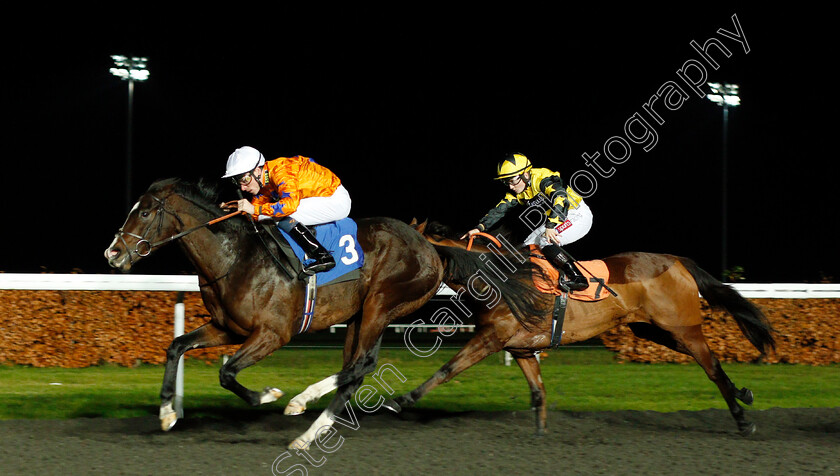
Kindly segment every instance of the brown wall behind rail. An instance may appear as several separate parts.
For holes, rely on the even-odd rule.
[[[134,365],[138,363],[164,363],[166,350],[173,339],[174,309],[177,299],[177,292],[141,291],[46,291],[0,290],[0,362],[45,367],[83,367],[100,364]],[[197,328],[210,319],[198,292],[186,292],[184,296],[186,332]],[[221,355],[234,353],[237,346],[223,346],[214,348],[192,350],[186,354],[187,358],[198,358],[208,362],[218,359]]]
[[[100,364],[130,366],[142,363],[159,364],[165,362],[165,351],[172,339],[174,312],[177,293],[150,291],[42,291],[0,290],[0,363],[30,365],[38,367],[83,367]],[[779,362],[821,365],[840,362],[840,299],[753,299],[764,310],[777,332],[777,351],[764,358],[764,362]],[[759,354],[742,335],[734,321],[726,312],[708,309],[704,302],[703,312],[707,317],[703,327],[713,351],[723,361],[749,362],[758,360]],[[626,326],[607,332],[602,339],[606,347],[617,352],[619,360],[643,362],[689,362],[690,358],[653,343],[636,338]],[[208,322],[209,316],[201,301],[199,293],[184,293],[186,332]],[[221,355],[235,353],[236,345],[189,351],[187,358],[200,359],[209,363],[217,360]]]
[[[749,299],[763,310],[776,332],[776,351],[764,357],[753,347],[740,331],[734,319],[727,312],[709,308],[706,302],[702,300],[702,312],[705,317],[703,329],[712,350],[721,361],[732,362],[748,362],[759,361],[771,363],[790,363],[816,365],[824,365],[840,362],[840,299]],[[639,362],[691,362],[692,358],[638,338],[625,325],[605,333],[602,337],[605,346],[617,352],[619,360]]]

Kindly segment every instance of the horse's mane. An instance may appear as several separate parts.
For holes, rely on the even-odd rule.
[[[484,232],[496,236],[501,236],[513,243],[521,243],[532,232],[519,217],[519,213],[515,210],[509,213],[491,228]],[[457,240],[473,225],[461,231],[456,231],[455,227],[433,220],[429,220],[426,225],[424,233],[450,239]]]
[[[167,178],[158,180],[151,184],[148,190],[150,194],[160,193],[163,189],[170,188],[174,192],[195,203],[201,205],[209,211],[213,208],[211,205],[216,205],[218,200],[218,187],[216,183],[208,181],[202,178],[196,183],[178,178]],[[216,206],[214,212],[220,215],[220,211]]]
[[[426,234],[439,236],[443,238],[454,239],[458,239],[458,235],[451,226],[442,223],[437,221],[432,220],[427,222],[426,224],[424,233]]]
[[[531,231],[516,221],[504,219],[499,223],[484,232],[497,237],[502,237],[511,243],[522,243]],[[454,240],[458,240],[467,230],[457,231],[453,227],[434,220],[428,220],[425,226],[424,234],[435,237]],[[477,243],[485,244],[490,242],[483,237],[478,237]],[[520,226],[511,226],[512,223]]]
[[[514,317],[527,329],[538,325],[542,322],[547,304],[546,297],[536,290],[531,283],[532,277],[534,273],[542,274],[544,279],[549,279],[542,268],[530,260],[521,262],[517,259],[512,258],[507,261],[509,265],[513,265],[516,269],[508,276],[516,279],[505,279],[494,285],[504,288],[503,296]],[[473,276],[480,268],[493,260],[492,253],[487,253],[490,258],[479,263],[466,258],[466,252],[446,246],[435,245],[435,248],[449,260],[450,264],[447,268],[450,274],[447,278]],[[425,222],[423,234],[438,240],[447,240],[459,241],[462,233],[447,225],[434,220]],[[485,232],[498,238],[502,237],[514,243],[519,243],[523,240],[519,237],[522,233],[513,231],[503,223]],[[507,250],[502,249],[498,252],[503,255],[511,255]],[[483,237],[478,238],[484,244],[489,245],[489,241]]]
[[[211,231],[226,238],[235,240],[239,243],[233,246],[244,255],[251,258],[267,256],[266,260],[270,261],[282,268],[295,267],[284,254],[278,241],[273,235],[274,226],[272,221],[263,221],[255,224],[248,216],[239,214],[217,222],[207,227]],[[178,178],[168,178],[155,181],[149,188],[146,193],[160,198],[176,195],[193,206],[191,212],[197,211],[208,215],[198,220],[209,221],[227,215],[231,211],[222,209],[219,205],[219,187],[217,181],[209,181],[202,178],[197,183]],[[262,238],[265,231],[270,238]],[[290,275],[291,271],[286,269],[285,274]]]
[[[214,218],[220,217],[227,213],[219,207],[219,188],[217,182],[200,178],[197,183],[178,178],[168,178],[155,181],[149,188],[147,192],[153,195],[171,187],[171,191],[197,206]],[[245,231],[253,231],[253,227],[249,226],[249,222],[243,217],[233,217],[213,225],[226,232],[239,233]]]

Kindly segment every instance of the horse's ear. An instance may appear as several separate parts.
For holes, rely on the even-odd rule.
[[[424,221],[423,223],[419,223],[416,217],[413,217],[410,222],[409,225],[419,232],[421,234],[423,234],[428,220]]]

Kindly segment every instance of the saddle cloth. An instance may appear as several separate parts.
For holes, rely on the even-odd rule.
[[[571,299],[582,301],[599,301],[611,295],[603,285],[609,283],[609,271],[604,261],[600,260],[580,261],[578,268],[583,275],[587,277],[590,284],[586,289],[579,291],[573,291],[568,294]],[[537,289],[544,293],[558,296],[564,293],[558,286],[559,272],[544,256],[536,245],[530,245],[530,251],[531,261],[538,265],[540,269],[533,272],[533,280]]]
[[[336,266],[332,269],[317,274],[317,285],[321,286],[333,282],[339,282],[358,278],[360,274],[357,270],[363,266],[364,262],[363,251],[357,240],[357,225],[354,220],[348,217],[340,220],[310,227],[317,239],[332,255],[336,262]],[[290,245],[295,255],[300,262],[306,264],[310,259],[306,257],[302,249],[285,231],[277,229]]]

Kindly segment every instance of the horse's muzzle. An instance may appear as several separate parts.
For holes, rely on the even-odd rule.
[[[128,252],[122,249],[119,245],[112,245],[105,249],[104,255],[110,266],[123,272],[128,272],[132,265]]]

